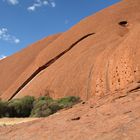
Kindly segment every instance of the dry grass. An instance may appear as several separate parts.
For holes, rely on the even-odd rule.
[[[21,123],[23,123],[35,120],[40,119],[38,118],[4,118],[0,119],[0,126],[9,125],[13,125]]]

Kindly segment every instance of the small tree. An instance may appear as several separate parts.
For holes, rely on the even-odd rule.
[[[0,118],[3,117],[7,117],[8,116],[7,111],[8,113],[8,109],[7,102],[5,102],[0,99]]]
[[[11,100],[8,104],[9,111],[7,112],[9,112],[9,116],[12,117],[29,117],[31,113],[31,111],[33,107],[33,103],[35,99],[33,98],[35,97],[30,96],[26,96],[20,99],[15,99]]]

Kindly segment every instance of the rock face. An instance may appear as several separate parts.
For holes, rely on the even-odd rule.
[[[84,100],[89,100],[82,104],[83,103],[77,105],[71,109],[62,111],[43,119],[36,120],[32,122],[10,126],[0,126],[0,140],[28,140],[82,140],[140,140],[140,58],[140,0],[124,0],[119,3],[86,18],[66,32],[48,37],[38,42],[7,58],[0,61],[0,98],[8,100],[21,97],[27,95],[37,96],[44,95],[49,95],[55,98],[62,97],[68,95],[75,95],[79,96]]]
[[[123,1],[86,18],[81,21],[76,25],[66,32],[48,37],[3,60],[0,61],[0,98],[5,99],[10,99],[20,97],[27,95],[39,96],[48,94],[55,98],[62,97],[68,95],[75,95],[79,96],[83,99],[87,99],[98,96],[101,97],[107,94],[116,92],[124,89],[133,83],[139,82],[140,78],[140,63],[139,59],[140,53],[140,46],[139,48],[140,40],[139,38],[140,34],[140,7],[139,9],[140,1],[138,0],[123,0]]]

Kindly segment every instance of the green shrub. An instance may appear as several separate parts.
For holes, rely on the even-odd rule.
[[[0,100],[0,117],[30,117],[28,116],[35,117],[46,117],[52,114],[57,112],[59,110],[64,108],[68,108],[71,107],[76,104],[80,102],[80,97],[70,96],[63,98],[55,100],[54,101],[51,97],[45,96],[40,97],[37,99],[33,98],[35,97],[29,96],[25,96],[25,97],[18,99],[13,99],[8,102],[5,102]]]
[[[5,117],[9,116],[8,115],[7,113],[8,111],[8,106],[7,105],[8,103],[0,100],[0,118]]]
[[[51,97],[47,96],[42,96],[37,99],[35,100],[40,101],[45,101],[49,104],[53,102],[54,101]]]
[[[57,112],[59,110],[65,108],[71,107],[77,103],[81,102],[80,101],[80,98],[78,97],[73,96],[70,96],[56,100],[51,99],[53,98],[47,97],[40,97],[34,102],[33,109],[31,113],[31,117],[46,117],[52,114]]]
[[[29,117],[31,113],[31,111],[33,107],[33,103],[35,99],[33,99],[35,98],[30,96],[26,96],[20,99],[14,99],[10,101],[9,100],[8,107],[9,111],[8,111],[9,113],[9,117]]]
[[[37,99],[36,100],[33,105],[33,108],[31,113],[31,117],[45,117],[51,115],[52,113],[51,109],[48,108],[49,104],[53,102],[53,99],[52,98],[43,96],[44,97],[40,97]]]
[[[61,107],[62,105],[62,108],[72,107],[74,105],[80,102],[80,98],[75,96],[69,96],[67,97],[58,99],[57,101],[60,105]]]
[[[57,102],[55,101],[53,102],[48,106],[52,113],[56,113],[58,110],[62,109],[62,106]]]

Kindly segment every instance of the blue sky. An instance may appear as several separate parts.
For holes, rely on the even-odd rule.
[[[102,9],[115,3],[121,1],[119,0],[0,0],[0,58],[10,55],[18,51],[32,43],[49,35],[65,31],[85,17],[94,13]]]

